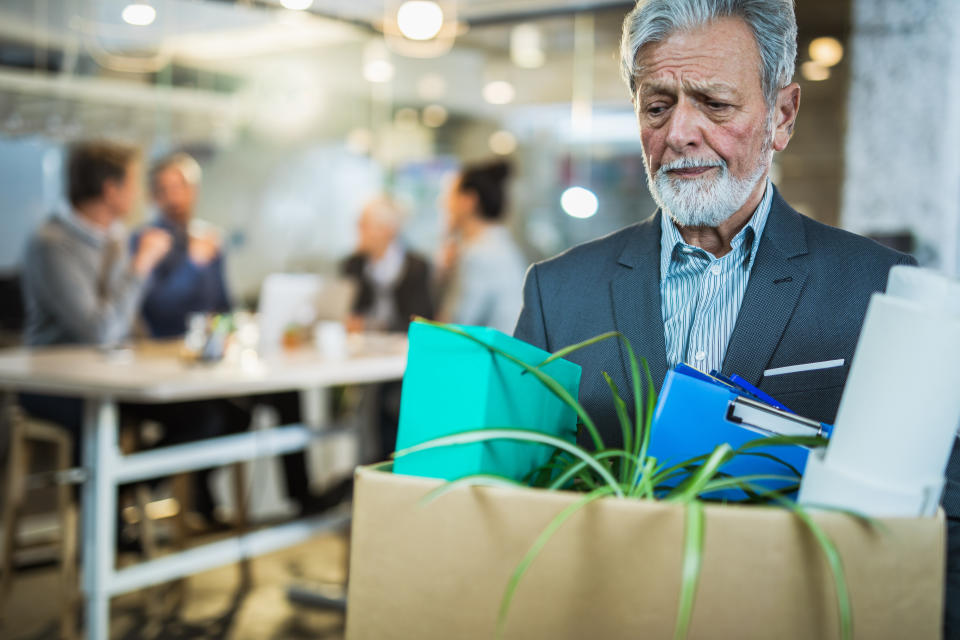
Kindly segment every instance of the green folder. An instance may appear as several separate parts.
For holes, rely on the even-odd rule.
[[[471,339],[423,322],[410,324],[408,360],[403,382],[397,446],[398,451],[438,437],[480,428],[520,428],[534,430],[575,442],[577,414],[523,368]],[[519,481],[548,460],[554,449],[545,445],[500,439],[487,442],[434,448],[399,457],[394,464],[395,473],[453,480],[468,475],[481,473],[502,475]],[[532,366],[542,362],[551,354],[491,328],[450,325]],[[566,389],[573,398],[577,398],[581,371],[580,366],[559,358],[541,369]]]

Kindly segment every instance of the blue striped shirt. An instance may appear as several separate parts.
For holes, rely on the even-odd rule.
[[[720,370],[748,283],[750,274],[772,201],[772,186],[768,179],[763,198],[747,224],[732,239],[730,252],[719,259],[701,248],[686,244],[671,218],[665,214],[661,216],[661,248],[660,281],[662,312],[668,368],[684,362],[703,371]]]

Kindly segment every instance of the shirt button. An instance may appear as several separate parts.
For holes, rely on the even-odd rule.
[[[699,351],[695,354],[695,360],[699,362],[700,362],[706,359],[706,354],[703,350]]]
[[[711,272],[715,275],[720,275],[722,270],[720,266],[721,265],[715,264],[711,267]]]

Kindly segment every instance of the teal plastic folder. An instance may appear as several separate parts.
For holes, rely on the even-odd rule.
[[[442,436],[480,428],[521,428],[535,430],[575,442],[577,415],[530,373],[524,374],[522,367],[465,337],[422,322],[410,324],[408,360],[403,382],[397,446],[399,450]],[[501,439],[494,441],[436,448],[398,457],[393,465],[395,473],[453,480],[470,474],[483,473],[502,475],[519,481],[530,472],[547,461],[554,449],[545,445]],[[547,352],[491,328],[451,325],[487,344],[494,346],[531,365],[537,365],[550,356]],[[559,358],[541,369],[560,383],[574,398],[578,397],[581,367]]]

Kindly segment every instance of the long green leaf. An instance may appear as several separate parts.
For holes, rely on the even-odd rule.
[[[705,521],[703,505],[698,501],[692,500],[686,504],[686,515],[682,577],[681,589],[674,635],[675,640],[682,640],[686,638],[692,614],[696,592],[699,581],[701,570],[705,529]]]
[[[651,436],[651,429],[653,418],[653,414],[656,406],[657,396],[656,391],[647,360],[643,358],[642,363],[647,384],[646,408],[643,432],[643,439],[639,455],[641,462],[646,458]]]
[[[550,490],[557,490],[562,488],[571,479],[579,473],[587,468],[586,462],[581,460],[573,463],[552,483],[547,488]],[[593,457],[598,460],[604,459],[617,458],[629,459],[631,457],[629,453],[622,450],[609,450],[598,453],[594,453]]]
[[[476,486],[510,488],[527,488],[527,486],[504,476],[492,474],[473,474],[451,481],[447,482],[425,495],[419,502],[421,506],[425,505],[452,491],[465,486],[472,487]]]
[[[639,481],[631,485],[629,493],[630,497],[639,497],[647,499],[652,499],[656,487],[653,482],[657,469],[657,459],[651,456],[648,456],[641,471]]]
[[[632,427],[625,403],[620,396],[615,384],[607,372],[603,371],[602,374],[612,394],[615,409],[621,428],[623,439],[623,449],[627,452],[632,451]],[[626,482],[630,475],[632,470],[631,466],[626,464],[621,466],[621,482]]]
[[[830,537],[810,515],[804,507],[782,496],[772,494],[771,497],[782,506],[792,511],[808,528],[818,543],[826,559],[834,580],[839,615],[840,631],[841,640],[851,640],[853,636],[853,620],[848,588],[840,554]]]
[[[716,474],[721,466],[730,460],[733,455],[733,449],[725,443],[716,447],[705,463],[700,467],[684,482],[676,488],[670,498],[682,502],[693,499],[701,493],[704,487]]]
[[[747,451],[755,448],[781,446],[797,445],[812,448],[816,448],[826,446],[828,439],[817,436],[788,436],[778,435],[776,436],[762,437],[749,441],[738,447],[738,451]]]
[[[625,497],[619,484],[606,468],[595,460],[589,452],[578,446],[556,437],[530,430],[502,428],[486,428],[466,431],[441,437],[395,452],[393,457],[400,457],[421,451],[446,446],[460,445],[502,439],[530,442],[550,445],[568,452],[587,463],[587,465],[598,473],[618,497]]]
[[[501,349],[487,343],[456,327],[418,317],[415,321],[458,335],[482,346],[519,366],[524,370],[532,374],[564,403],[575,411],[589,433],[594,443],[595,449],[600,450],[604,449],[604,443],[593,421],[576,399],[572,397],[570,393],[552,377]]]
[[[707,494],[718,490],[730,488],[741,488],[746,487],[753,490],[753,482],[760,480],[772,480],[788,482],[793,482],[794,486],[798,487],[797,478],[790,476],[767,474],[753,474],[755,475],[737,476],[712,480],[705,485],[699,495]],[[776,489],[768,489],[763,495],[769,492],[788,493],[794,489],[787,487]]]
[[[611,338],[621,337],[620,332],[614,331],[610,331],[599,335],[592,338],[573,345],[568,346],[554,352],[547,358],[536,366],[541,368],[558,359],[563,358],[573,352]]]
[[[609,486],[603,486],[587,494],[577,501],[568,506],[556,516],[551,521],[538,537],[517,566],[509,579],[501,602],[498,619],[496,637],[502,637],[508,612],[520,581],[533,562],[556,531],[573,515],[583,507],[597,499],[612,494]]]

